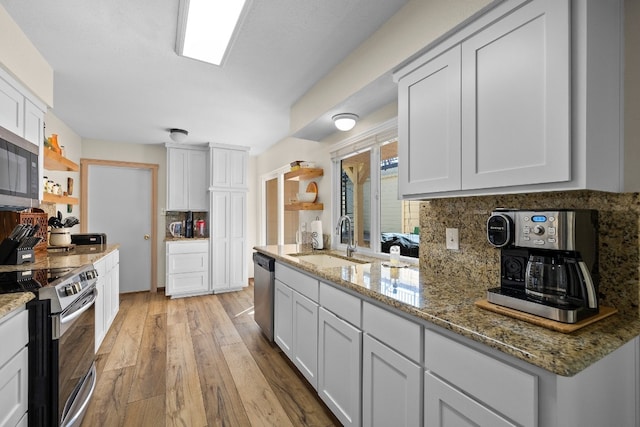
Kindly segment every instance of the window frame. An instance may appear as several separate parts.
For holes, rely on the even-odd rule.
[[[371,226],[370,247],[356,246],[357,252],[367,255],[371,255],[379,257],[388,257],[388,254],[381,252],[381,218],[380,195],[381,188],[380,169],[380,147],[391,140],[398,138],[397,125],[397,117],[376,127],[365,133],[357,135],[338,143],[331,147],[332,168],[332,211],[331,215],[332,223],[332,248],[346,251],[346,244],[341,243],[336,231],[338,221],[341,215],[341,205],[340,201],[341,187],[342,160],[365,151],[370,151],[370,167],[371,193],[370,202]],[[418,264],[418,258],[402,256],[403,261],[414,264]]]

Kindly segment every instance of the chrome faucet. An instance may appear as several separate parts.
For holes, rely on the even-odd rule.
[[[347,226],[347,232],[349,236],[349,242],[347,245],[346,253],[347,257],[352,257],[353,253],[357,250],[354,242],[354,238],[355,230],[352,230],[352,222],[350,217],[346,215],[342,215],[338,220],[338,224],[336,228],[336,235],[340,236],[340,232],[343,224],[346,220]]]

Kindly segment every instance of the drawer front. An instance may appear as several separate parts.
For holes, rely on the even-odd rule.
[[[199,293],[208,291],[208,275],[205,271],[200,273],[190,273],[170,275],[167,279],[167,287],[169,295],[176,295],[194,293]]]
[[[318,280],[291,268],[285,266],[280,263],[276,263],[275,268],[275,277],[289,287],[317,303],[319,299],[319,284]]]
[[[208,263],[207,262],[207,254],[197,253],[195,254],[180,254],[168,256],[168,262],[167,264],[168,274],[175,274],[197,272],[203,272],[207,270]]]
[[[375,337],[386,344],[390,347],[419,363],[421,362],[421,326],[391,312],[368,303],[364,301],[362,321],[363,331]]]
[[[426,328],[425,333],[425,365],[427,370],[434,373],[445,380],[486,405],[500,412],[523,426],[536,426],[538,407],[537,400],[537,377],[473,349]]]
[[[361,300],[358,298],[332,286],[325,283],[320,282],[320,305],[322,306],[344,320],[359,328],[361,327]]]
[[[28,344],[28,312],[24,309],[20,309],[15,312],[9,314],[0,321],[0,366],[1,367],[25,346]]]
[[[187,242],[167,242],[167,248],[166,250],[167,254],[176,254],[199,253],[208,253],[208,241],[202,240],[203,241]]]
[[[27,411],[28,407],[28,350],[24,347],[20,352],[7,362],[0,370],[0,426],[16,426]]]

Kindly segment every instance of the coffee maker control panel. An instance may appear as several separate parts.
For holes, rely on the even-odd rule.
[[[571,250],[570,246],[564,237],[570,234],[567,230],[567,226],[572,220],[571,216],[574,212],[566,211],[561,212],[555,211],[536,212],[530,211],[514,211],[516,228],[515,233],[515,245],[520,247],[539,248],[557,250]]]

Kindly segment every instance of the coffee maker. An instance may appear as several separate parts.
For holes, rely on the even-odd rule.
[[[587,317],[598,314],[598,212],[594,210],[501,210],[493,211],[487,222],[487,239],[491,245],[501,250],[500,261],[500,287],[487,290],[487,300],[492,303],[565,323],[575,323]]]

